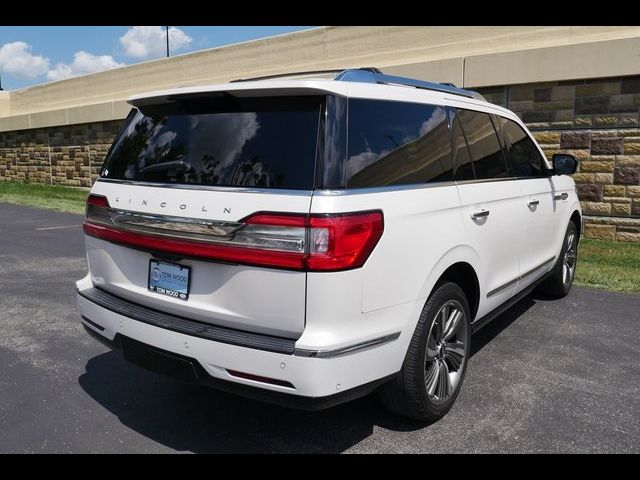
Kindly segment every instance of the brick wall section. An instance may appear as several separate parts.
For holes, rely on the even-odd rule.
[[[121,121],[113,121],[69,126],[8,132],[0,132],[0,181],[25,181],[39,183],[90,187],[92,179],[96,177],[106,154],[121,125]]]
[[[526,123],[549,158],[556,153],[570,153],[579,160],[578,172],[574,177],[587,223],[585,233],[587,237],[624,241],[640,241],[640,76],[521,85],[480,89],[481,93],[490,101],[513,110]]]

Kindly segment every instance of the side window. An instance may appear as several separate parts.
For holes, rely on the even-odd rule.
[[[451,144],[445,107],[421,104],[359,99],[350,99],[348,114],[348,151],[345,169],[348,188],[414,184],[433,182],[452,181]]]
[[[458,116],[455,112],[455,109],[450,109],[451,115],[451,125],[453,153],[454,180],[458,181],[469,180],[473,180],[475,176],[473,168],[473,164],[470,157],[467,144]]]
[[[505,141],[505,148],[507,155],[507,161],[512,175],[519,177],[538,177],[546,175],[546,169],[539,151],[534,143],[527,133],[514,121],[499,116]]]
[[[474,164],[475,173],[477,179],[503,178],[507,176],[505,158],[494,127],[489,115],[485,113],[475,111],[458,109],[457,111],[466,137]]]

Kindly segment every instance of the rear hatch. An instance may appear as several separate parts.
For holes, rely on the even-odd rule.
[[[324,101],[324,96],[254,97],[237,98],[225,93],[184,97],[143,106],[131,113],[111,149],[88,202],[85,226],[89,270],[95,285],[115,295],[158,310],[222,326],[297,339],[304,329],[305,315],[306,275],[302,263],[305,239],[305,225],[299,221],[310,209]]]

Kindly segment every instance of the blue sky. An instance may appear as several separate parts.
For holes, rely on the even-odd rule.
[[[116,67],[166,56],[165,27],[90,26],[40,26],[36,27],[18,26],[0,27],[0,74],[4,90],[11,90]],[[170,49],[172,55],[179,54],[311,28],[307,26],[170,26]]]

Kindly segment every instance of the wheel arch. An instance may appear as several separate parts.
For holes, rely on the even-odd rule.
[[[578,239],[583,233],[583,229],[582,220],[583,218],[580,211],[576,209],[575,209],[571,215],[570,220],[571,221],[575,224],[578,231]]]
[[[482,277],[479,266],[483,264],[475,251],[470,246],[462,245],[450,250],[445,254],[432,270],[423,287],[424,297],[429,298],[438,287],[447,281],[451,281],[457,284],[465,291],[469,304],[472,322],[474,320],[480,306],[480,301],[482,297],[482,288],[480,280]]]

